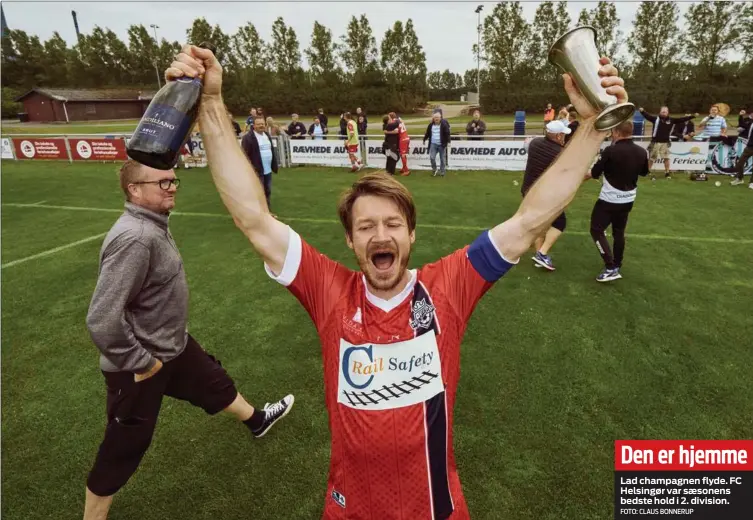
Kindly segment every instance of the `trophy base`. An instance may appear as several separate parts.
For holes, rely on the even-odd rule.
[[[594,127],[599,131],[603,131],[610,130],[625,121],[630,119],[635,111],[635,107],[634,104],[628,102],[609,106],[598,115]]]

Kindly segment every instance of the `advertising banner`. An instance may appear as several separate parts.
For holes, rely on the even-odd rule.
[[[13,146],[11,142],[10,138],[2,138],[1,143],[1,148],[2,152],[1,157],[3,159],[15,159],[13,151]]]
[[[39,138],[34,138],[20,139],[16,138],[13,141],[17,159],[69,159],[64,138],[53,138],[49,139]]]
[[[83,139],[71,138],[69,141],[72,159],[77,160],[106,161],[116,161],[127,160],[126,146],[124,140],[119,138],[113,139]]]
[[[449,156],[447,160],[447,169],[460,170],[492,169],[501,170],[520,171],[525,169],[527,155],[523,139],[505,141],[501,140],[493,141],[453,141],[449,146]],[[431,165],[428,145],[424,145],[420,140],[412,141],[409,148],[408,166],[412,170],[431,170]],[[370,140],[365,142],[368,167],[384,168],[387,159],[382,153],[382,141],[376,140]],[[438,155],[435,160],[438,167],[441,162]]]
[[[298,141],[290,140],[291,156],[291,161],[295,164],[305,164],[320,165],[342,167],[349,167],[351,164],[346,149],[341,140],[320,140]]]

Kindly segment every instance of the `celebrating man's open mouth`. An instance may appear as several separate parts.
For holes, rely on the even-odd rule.
[[[372,264],[376,267],[377,271],[381,272],[385,272],[389,270],[393,265],[395,260],[396,255],[392,251],[381,249],[372,253],[370,257]]]

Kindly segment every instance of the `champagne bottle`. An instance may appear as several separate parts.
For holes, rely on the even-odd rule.
[[[161,170],[168,170],[174,167],[196,121],[202,89],[202,78],[198,77],[183,77],[168,82],[159,90],[150,103],[127,145],[127,155],[142,164]],[[213,45],[203,42],[200,47],[214,51]]]

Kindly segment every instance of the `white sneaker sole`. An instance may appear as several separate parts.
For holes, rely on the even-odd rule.
[[[546,263],[540,260],[534,256],[532,259],[536,265],[538,267],[542,267],[550,271],[554,271],[555,267],[547,265]]]
[[[608,278],[601,279],[597,278],[596,281],[602,283],[608,282],[620,279],[622,278],[621,274],[617,274]]]
[[[291,399],[290,403],[283,413],[261,434],[254,438],[261,438],[272,429],[272,427],[289,413],[292,408],[294,404],[295,400],[294,395],[290,394]]]

